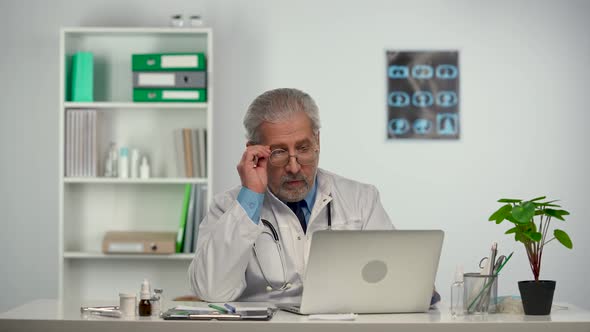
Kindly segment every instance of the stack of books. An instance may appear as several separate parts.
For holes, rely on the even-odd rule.
[[[180,221],[176,239],[176,253],[192,253],[196,251],[197,240],[200,223],[206,215],[207,209],[207,185],[190,184],[186,184],[184,194]]]
[[[92,109],[66,109],[65,124],[65,177],[97,177],[97,165],[98,161],[97,156],[97,111]]]
[[[207,84],[206,61],[204,53],[157,53],[155,54],[132,54],[132,60],[133,82],[133,101],[138,102],[203,102],[207,101]]]
[[[194,129],[190,128],[181,128],[174,131],[174,138],[177,173],[178,177],[198,177],[203,178],[207,177],[207,128],[201,128]]]

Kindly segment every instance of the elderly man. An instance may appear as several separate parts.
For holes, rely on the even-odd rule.
[[[318,168],[320,152],[320,123],[317,105],[309,95],[296,89],[276,89],[264,93],[256,98],[248,108],[244,121],[248,142],[237,167],[242,184],[216,196],[200,226],[196,254],[189,268],[189,277],[193,291],[202,299],[213,302],[240,301],[299,302],[302,292],[302,282],[312,235],[315,231],[327,229],[339,230],[394,229],[392,224],[380,201],[376,187],[348,179]]]

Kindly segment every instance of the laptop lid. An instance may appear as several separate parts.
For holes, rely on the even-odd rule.
[[[300,312],[304,314],[329,313],[391,313],[426,312],[429,308],[443,242],[444,234],[442,230],[406,230],[342,231],[322,230],[313,234],[307,269],[304,281]]]

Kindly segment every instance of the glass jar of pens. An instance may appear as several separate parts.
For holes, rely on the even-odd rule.
[[[496,274],[488,275],[477,273],[464,273],[464,309],[467,314],[479,314],[492,313],[496,312],[497,299],[498,275]]]
[[[454,317],[463,313],[470,314],[484,314],[497,312],[498,298],[498,277],[501,270],[511,258],[512,252],[508,257],[501,255],[496,258],[497,248],[497,243],[492,246],[492,254],[488,257],[483,258],[480,262],[481,272],[467,273],[463,274],[461,269],[462,278],[456,276],[457,281],[451,287],[451,312]],[[463,294],[462,298],[456,295]]]

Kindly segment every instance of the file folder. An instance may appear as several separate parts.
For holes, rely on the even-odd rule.
[[[206,88],[206,72],[200,71],[201,72],[189,71],[180,71],[178,72],[133,72],[133,87],[136,88]]]
[[[181,70],[194,71],[204,71],[206,68],[206,62],[204,53],[156,53],[152,54],[132,54],[132,71],[177,71]]]
[[[156,88],[152,89],[145,89],[135,88],[133,91],[133,101],[140,102],[204,102],[207,100],[206,89],[160,89]]]
[[[71,101],[80,102],[93,102],[93,53],[89,52],[77,52],[72,57],[71,80]]]

